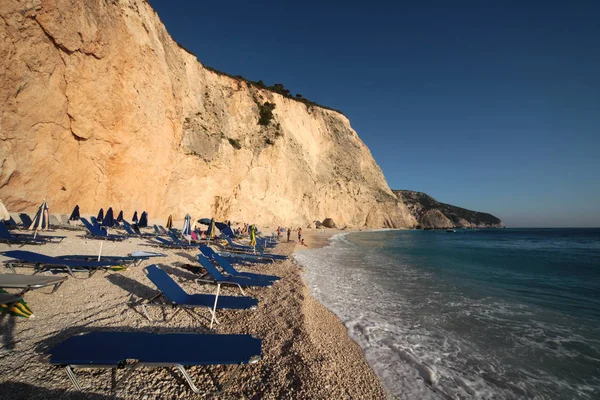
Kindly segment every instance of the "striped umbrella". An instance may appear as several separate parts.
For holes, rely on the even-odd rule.
[[[39,230],[48,230],[49,226],[49,222],[48,207],[46,201],[47,200],[43,200],[42,204],[40,205],[32,222],[30,226],[29,225],[29,230],[35,230],[36,232]]]
[[[168,229],[171,229],[173,225],[172,215],[169,215],[166,225],[167,230]]]
[[[32,317],[33,313],[27,303],[21,298],[17,302],[9,304],[0,304],[0,309],[3,309],[11,315],[16,316],[27,318]],[[0,289],[0,293],[7,293],[4,289]],[[12,307],[9,309],[8,309],[10,305]]]
[[[181,232],[183,236],[191,236],[191,216],[188,214],[186,214],[184,221],[182,232]]]

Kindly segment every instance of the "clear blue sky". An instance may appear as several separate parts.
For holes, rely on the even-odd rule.
[[[346,1],[180,1],[150,0],[173,38],[196,55],[201,62],[220,70],[269,84],[281,83],[292,92],[344,112],[377,161],[392,188],[423,191],[444,202],[497,215],[509,226],[600,226],[600,1],[419,1],[405,2],[375,1],[356,2]]]

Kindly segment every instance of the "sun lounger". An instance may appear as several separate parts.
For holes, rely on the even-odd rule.
[[[134,266],[145,260],[147,260],[151,257],[145,256],[101,256],[99,261],[105,261],[116,262],[121,263],[118,265],[129,265]],[[56,256],[57,259],[66,260],[91,261],[98,261],[98,255],[62,255],[60,256]]]
[[[167,231],[163,226],[157,225],[155,223],[154,227],[156,235],[161,236],[168,236],[168,232]]]
[[[154,245],[165,248],[177,248],[182,249],[197,248],[198,245],[194,243],[188,243],[184,242],[179,239],[171,232],[167,232],[167,233],[171,240],[166,239],[155,235],[154,239],[159,243],[151,243]]]
[[[248,246],[240,245],[233,242],[230,238],[226,237],[226,239],[231,248],[235,251],[248,252],[252,252],[252,254],[257,254],[261,256],[266,258],[270,258],[274,260],[284,260],[288,259],[288,256],[276,254],[268,253],[263,250],[262,246],[258,246],[255,248]]]
[[[93,261],[77,260],[61,259],[32,252],[19,250],[4,251],[2,254],[8,257],[13,257],[9,260],[3,262],[15,273],[14,266],[33,266],[37,271],[46,270],[61,270],[66,272],[75,278],[79,278],[73,274],[76,272],[87,272],[89,279],[98,269],[106,270],[123,264],[121,262],[108,260],[104,261]]]
[[[131,253],[130,256],[135,257],[143,257],[147,258],[158,257],[165,257],[168,255],[161,253],[150,252],[144,251],[135,251]]]
[[[254,251],[254,247],[250,246],[241,245],[233,242],[228,236],[225,236],[225,238],[231,248],[239,250],[250,251]]]
[[[226,259],[231,263],[239,264],[248,263],[262,263],[264,264],[269,263],[273,263],[275,260],[267,256],[263,256],[259,254],[254,254],[242,252],[225,252],[219,251],[218,254],[222,257]]]
[[[165,334],[141,332],[92,332],[85,334],[73,336],[50,349],[50,364],[63,367],[75,388],[81,391],[82,387],[76,377],[74,368],[127,368],[131,371],[138,367],[176,368],[181,372],[193,392],[200,393],[199,389],[195,384],[185,367],[203,365],[229,365],[254,364],[260,360],[262,341],[249,335],[227,335],[184,333],[171,333]],[[120,381],[124,381],[129,376],[128,372]]]
[[[62,242],[62,240],[66,238],[66,236],[44,235],[38,234],[34,236],[33,234],[14,234],[7,230],[6,226],[0,226],[0,236],[5,237],[8,235],[10,238],[17,239],[22,239],[39,240],[49,242],[57,243]]]
[[[33,236],[27,235],[13,235],[8,229],[4,223],[0,223],[0,243],[12,244],[27,245],[25,244],[34,245],[42,245],[48,243],[48,240],[39,238],[33,238]]]
[[[0,274],[0,288],[7,289],[21,289],[20,296],[30,290],[50,286],[54,286],[52,292],[53,294],[68,277],[39,276],[16,274]]]
[[[217,309],[235,309],[239,310],[248,309],[256,309],[259,300],[250,297],[228,296],[219,296],[219,289],[216,295],[210,294],[188,294],[163,270],[155,265],[150,265],[145,269],[147,276],[154,284],[158,288],[159,293],[142,306],[146,317],[150,320],[152,320],[147,311],[146,306],[151,305],[165,306],[165,304],[149,304],[162,297],[167,300],[167,304],[173,307],[177,307],[178,311],[205,307],[209,308],[212,317],[211,322],[211,330],[213,319],[217,322],[215,313]],[[190,313],[193,317],[198,318],[195,314]]]
[[[128,238],[126,236],[110,234],[105,230],[101,229],[98,223],[92,224],[84,218],[80,218],[80,220],[84,225],[88,231],[89,235],[88,236],[94,239],[98,239],[116,241],[122,241]]]
[[[141,233],[138,233],[134,231],[132,227],[127,221],[123,221],[122,225],[122,229],[130,236],[141,236]]]
[[[24,213],[19,213],[19,218],[21,219],[22,223],[22,227],[26,229],[33,223],[32,219],[30,218],[28,214]]]
[[[204,282],[202,283],[222,284],[238,286],[242,294],[244,295],[242,287],[269,287],[273,285],[273,281],[265,281],[247,278],[243,278],[230,276],[225,276],[213,265],[211,261],[202,254],[197,255],[200,265],[207,271],[207,276],[204,276],[195,280],[197,283]]]
[[[209,247],[205,245],[201,245],[200,248],[201,251],[207,258],[212,259],[217,262],[226,273],[233,277],[247,278],[262,281],[269,281],[273,282],[279,280],[280,277],[272,275],[261,274],[246,272],[240,272],[235,269],[229,262]]]

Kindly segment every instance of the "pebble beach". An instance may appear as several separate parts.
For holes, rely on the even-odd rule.
[[[156,263],[189,293],[215,293],[215,285],[199,285],[193,281],[198,277],[190,265],[197,265],[196,256],[199,250],[163,249],[150,247],[148,239],[130,238],[123,242],[103,242],[102,254],[123,256],[135,251],[158,251],[168,256],[149,260],[120,272],[98,272],[88,279],[75,279],[71,277],[53,294],[50,288],[29,291],[23,296],[35,315],[27,319],[2,314],[0,322],[0,399],[81,399],[83,394],[75,390],[63,369],[48,364],[47,349],[76,334],[98,330],[117,331],[209,333],[210,313],[200,308],[196,317],[180,312],[172,319],[162,323],[160,309],[151,309],[154,322],[149,321],[142,312],[141,304],[156,294],[157,290],[145,275],[144,267]],[[294,398],[329,399],[386,399],[386,394],[364,356],[362,349],[350,339],[342,322],[311,296],[303,278],[302,267],[292,258],[270,264],[255,264],[237,268],[244,271],[281,276],[281,280],[270,288],[249,288],[244,290],[246,295],[260,299],[257,310],[222,310],[217,313],[220,323],[212,332],[222,334],[244,333],[262,339],[262,359],[256,364],[242,366],[227,388],[213,398],[233,399]],[[112,384],[110,369],[78,369],[77,376],[89,399],[157,399],[202,398],[192,392],[177,371],[163,368],[139,368],[116,386]],[[86,238],[83,231],[58,230],[47,234],[68,236],[60,243],[18,248],[52,256],[70,254],[98,254],[102,241]],[[200,389],[209,392],[217,390],[231,376],[233,367],[227,366],[189,367],[190,375]],[[335,231],[309,231],[303,234],[309,247],[322,246]],[[282,241],[272,252],[290,256],[298,247],[295,242],[287,243],[282,235]],[[221,288],[221,294],[240,295],[238,288]],[[16,273],[33,274],[32,268],[17,268]],[[0,252],[18,247],[0,244]],[[120,370],[116,370],[117,379],[125,373]],[[4,266],[2,273],[11,273]],[[167,309],[167,317],[174,312]]]

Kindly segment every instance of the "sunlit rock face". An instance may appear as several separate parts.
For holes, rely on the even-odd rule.
[[[313,107],[206,69],[196,58],[175,43],[148,2],[135,0],[93,1],[69,0],[28,1],[4,0],[0,9],[0,95],[2,99],[0,122],[0,197],[11,211],[31,210],[45,197],[53,212],[68,212],[77,203],[85,214],[110,205],[117,209],[149,211],[151,217],[186,215],[268,224],[305,225],[329,217],[340,227],[413,227],[417,222],[392,192],[377,164],[344,115],[334,111]],[[259,124],[259,111],[266,101],[274,104],[273,117],[267,124]]]

